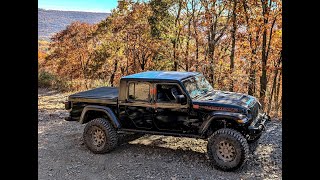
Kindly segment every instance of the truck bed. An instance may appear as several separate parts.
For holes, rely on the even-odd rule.
[[[69,101],[77,102],[81,102],[100,103],[112,103],[112,104],[117,102],[118,95],[119,91],[117,87],[99,87],[101,88],[97,88],[90,90],[81,92],[73,94],[69,96]]]

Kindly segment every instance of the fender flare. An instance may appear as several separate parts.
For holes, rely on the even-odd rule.
[[[111,122],[115,128],[121,128],[121,125],[118,120],[113,111],[108,107],[101,106],[95,105],[89,105],[85,107],[84,108],[81,114],[79,122],[82,124],[84,123],[86,113],[89,111],[100,111],[105,113],[109,118]]]
[[[243,114],[231,112],[223,112],[219,111],[217,112],[213,112],[209,114],[209,118],[203,122],[203,123],[199,129],[199,134],[203,135],[208,129],[213,121],[219,119],[219,120],[223,119],[234,120],[236,123],[236,120],[241,119],[239,116]]]

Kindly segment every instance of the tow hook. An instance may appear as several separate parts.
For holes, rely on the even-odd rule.
[[[269,121],[271,121],[271,117],[269,115],[265,115],[267,116],[267,121],[271,122]]]

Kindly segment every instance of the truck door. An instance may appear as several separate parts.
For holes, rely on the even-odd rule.
[[[126,99],[124,103],[119,103],[120,115],[120,120],[123,122],[124,128],[143,129],[152,129],[153,125],[152,120],[153,120],[152,116],[154,110],[152,105],[151,104],[152,100],[152,96],[150,94],[150,90],[151,84],[147,82],[140,82],[130,81],[132,82],[128,82],[127,89]]]
[[[189,116],[189,107],[188,103],[182,104],[177,102],[177,96],[184,94],[181,88],[177,84],[171,83],[156,83],[156,90],[154,119],[154,123],[157,129],[161,131],[170,131],[180,133],[188,129],[188,124],[187,124]]]

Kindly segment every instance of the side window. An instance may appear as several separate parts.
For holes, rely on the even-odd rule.
[[[128,99],[130,100],[137,101],[144,101],[148,102],[150,95],[150,88],[149,84],[145,83],[137,82],[131,82],[129,85]]]
[[[176,103],[177,101],[177,96],[182,94],[182,93],[180,89],[177,85],[167,84],[157,84],[156,89],[157,87],[157,102],[166,103]]]

